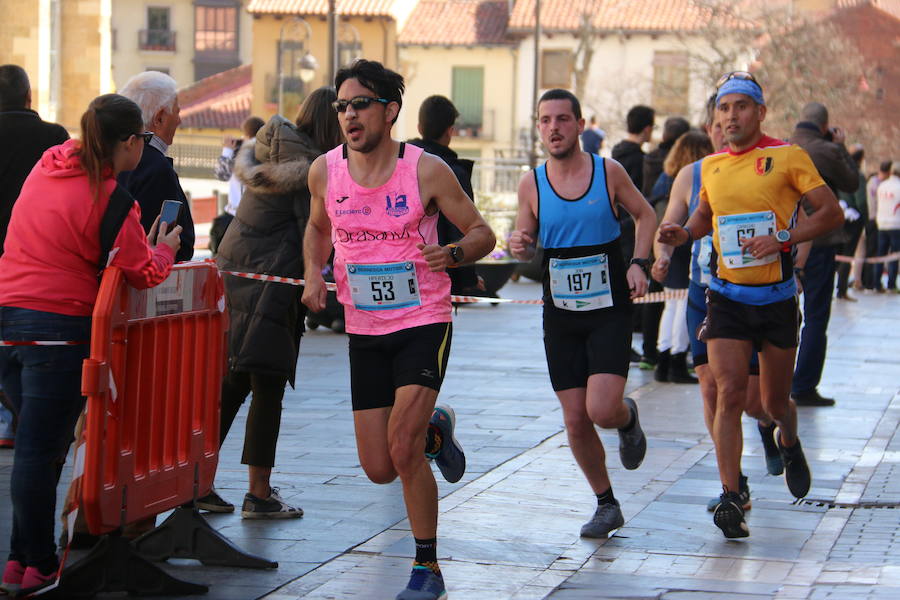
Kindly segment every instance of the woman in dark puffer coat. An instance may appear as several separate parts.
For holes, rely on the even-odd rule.
[[[302,288],[282,283],[257,281],[226,274],[224,281],[230,324],[228,336],[228,368],[222,387],[220,444],[224,441],[237,412],[249,393],[252,397],[246,425],[242,463],[249,465],[249,491],[245,496],[241,513],[244,518],[287,518],[303,516],[302,508],[289,506],[269,484],[275,456],[285,384],[293,385],[305,310],[300,301]],[[235,162],[235,174],[245,187],[240,206],[219,247],[217,263],[221,270],[268,274],[299,278],[303,276],[302,240],[309,213],[308,169],[314,158],[342,142],[336,114],[330,103],[337,98],[332,88],[324,87],[312,93],[301,106],[296,125],[276,114],[240,151]],[[216,512],[232,512],[235,507],[213,492],[197,502],[199,508]]]

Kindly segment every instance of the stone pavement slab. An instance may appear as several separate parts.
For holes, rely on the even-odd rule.
[[[726,542],[705,509],[706,501],[720,492],[713,448],[704,427],[697,386],[654,383],[651,374],[631,368],[627,390],[640,403],[642,423],[650,443],[643,467],[628,472],[619,465],[616,434],[602,433],[615,492],[627,524],[607,540],[581,540],[577,533],[596,503],[569,451],[560,411],[546,374],[538,308],[525,306],[465,306],[456,317],[450,365],[440,399],[453,405],[458,417],[457,436],[467,450],[468,470],[460,484],[449,485],[438,476],[441,511],[438,551],[451,597],[459,600],[565,598],[747,598],[900,598],[900,561],[897,554],[900,525],[893,509],[831,508],[836,503],[900,501],[896,475],[900,457],[900,383],[900,327],[896,296],[863,295],[857,304],[835,303],[822,393],[839,398],[835,408],[800,408],[801,434],[814,476],[809,503],[794,503],[780,478],[767,476],[755,423],[744,420],[744,472],[749,476],[754,508],[748,513],[751,538]],[[255,571],[204,567],[192,561],[170,561],[164,568],[180,577],[212,584],[209,599],[393,598],[407,580],[413,545],[398,483],[375,486],[362,474],[355,448],[347,378],[346,337],[320,330],[309,333],[302,343],[296,390],[287,391],[273,483],[287,500],[305,508],[303,519],[275,522],[245,522],[237,515],[210,515],[210,523],[245,549],[280,561],[278,570]],[[216,485],[222,495],[238,505],[246,488],[246,469],[239,464],[246,405],[222,451]],[[506,297],[534,298],[540,293],[536,283],[518,283],[503,288]],[[0,497],[7,497],[11,454],[0,452]],[[9,505],[0,502],[0,553],[8,542]]]

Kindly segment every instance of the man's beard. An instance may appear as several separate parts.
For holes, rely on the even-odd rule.
[[[361,145],[358,147],[352,147],[350,148],[356,152],[365,154],[371,152],[379,145],[383,138],[383,132],[374,133],[368,134],[369,130],[366,130],[367,135],[361,140]]]
[[[570,157],[577,151],[578,147],[577,140],[567,148],[556,152],[556,153],[550,151],[550,155],[555,159],[560,160],[566,159]]]

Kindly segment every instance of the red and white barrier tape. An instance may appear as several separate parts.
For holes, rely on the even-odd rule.
[[[500,303],[526,305],[543,305],[542,300],[522,300],[473,296],[467,296],[451,295],[450,300],[455,303],[488,303],[495,304]],[[306,282],[302,279],[254,273],[248,273],[222,270],[222,273],[253,280],[275,282],[301,286]],[[681,299],[687,297],[687,289],[667,292],[653,292],[632,301],[639,304],[663,302],[668,299]],[[325,287],[332,292],[337,289],[336,284],[328,282]]]
[[[856,258],[844,255],[838,255],[834,258],[837,262],[848,263],[860,263],[873,264],[889,262],[900,260],[900,252],[896,252],[891,254],[879,257],[863,258]]]

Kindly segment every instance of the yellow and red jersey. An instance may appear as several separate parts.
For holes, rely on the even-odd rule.
[[[791,226],[802,195],[825,184],[805,150],[797,146],[764,135],[755,146],[739,153],[727,149],[705,158],[702,164],[700,197],[708,202],[712,210],[713,241],[717,256],[716,275],[722,280],[741,285],[763,285],[783,281],[792,274],[789,262],[785,270],[785,260],[777,260],[768,264],[738,268],[729,267],[724,258],[720,240],[719,224],[723,217],[768,212],[774,213],[775,230],[786,229]]]

